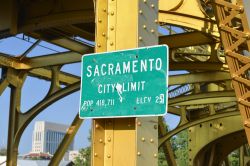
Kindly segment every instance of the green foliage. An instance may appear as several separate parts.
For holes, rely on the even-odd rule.
[[[168,166],[168,164],[164,153],[162,148],[160,148],[158,154],[158,166]]]
[[[188,134],[187,130],[185,130],[181,132],[172,138],[171,142],[172,146],[176,159],[177,165],[181,166],[185,166],[188,165]]]
[[[7,154],[7,149],[5,148],[0,148],[0,156],[6,156]]]
[[[228,159],[231,166],[239,166],[240,164],[239,165],[239,160],[240,154],[239,153],[239,149],[238,149],[234,151],[229,154]]]
[[[89,147],[85,148],[79,150],[79,155],[75,158],[74,163],[75,166],[90,166],[91,164],[91,148]]]

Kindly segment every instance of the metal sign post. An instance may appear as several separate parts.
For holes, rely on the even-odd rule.
[[[158,162],[158,117],[148,117],[146,118],[113,118],[97,119],[93,120],[92,135],[92,165],[95,166],[148,166],[156,166]],[[96,0],[96,41],[96,53],[119,50],[130,49],[138,47],[143,47],[158,44],[158,0]],[[108,56],[105,58],[109,59]]]

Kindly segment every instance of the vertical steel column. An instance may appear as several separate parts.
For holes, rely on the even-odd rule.
[[[15,134],[18,128],[18,126],[17,126],[19,118],[18,118],[20,106],[21,90],[21,88],[17,87],[11,87],[10,107],[9,114],[9,119],[8,136],[7,155],[7,163],[6,161],[7,166],[13,166],[17,165],[17,159],[18,151],[18,147],[15,146]]]
[[[97,119],[93,121],[92,136],[92,166],[99,166],[103,165],[108,166],[114,166],[118,165],[131,166],[139,165],[148,166],[146,165],[152,166],[157,165],[158,143],[158,117],[150,118],[129,118],[107,119]],[[133,48],[140,46],[154,45],[158,43],[157,23],[158,11],[158,0],[96,0],[96,52],[99,52]]]

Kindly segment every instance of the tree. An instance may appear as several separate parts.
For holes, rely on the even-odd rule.
[[[79,166],[90,166],[91,164],[91,148],[89,147],[85,147],[87,148],[83,148],[79,150],[79,154],[75,159],[73,162],[74,162],[74,165]]]
[[[158,152],[158,166],[168,166],[168,164],[164,153],[162,148],[160,148]]]
[[[239,149],[237,149],[235,150],[228,155],[228,159],[230,164],[232,165],[230,166],[238,166],[239,164],[239,160],[240,154],[239,153]]]
[[[5,148],[0,148],[0,156],[6,156],[7,154],[7,149]]]
[[[184,166],[188,165],[188,134],[187,130],[185,130],[179,133],[175,136],[174,136],[172,140],[171,139],[173,149],[176,159],[177,165]]]

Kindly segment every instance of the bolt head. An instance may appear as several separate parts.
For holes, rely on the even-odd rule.
[[[140,156],[141,156],[141,152],[137,152],[137,155]]]
[[[137,123],[138,126],[141,126],[141,122],[139,120]]]

